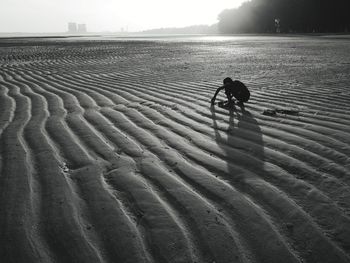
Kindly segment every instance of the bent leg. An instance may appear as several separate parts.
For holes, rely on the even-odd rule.
[[[234,103],[234,100],[232,100],[233,96],[233,94],[231,92],[227,91],[225,93],[228,100],[228,104]]]
[[[236,94],[235,97],[240,103],[246,102],[248,101],[250,97],[250,93],[245,94],[239,93],[241,94]]]

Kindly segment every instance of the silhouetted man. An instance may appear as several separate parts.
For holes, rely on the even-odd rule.
[[[248,101],[250,97],[250,93],[246,86],[241,82],[237,80],[234,81],[230,78],[228,77],[223,80],[223,86],[218,88],[215,93],[211,101],[212,106],[215,102],[217,94],[222,90],[225,89],[225,93],[227,97],[228,100],[227,105],[229,105],[234,104],[234,100],[232,100],[233,97],[239,101],[239,103],[247,102]]]

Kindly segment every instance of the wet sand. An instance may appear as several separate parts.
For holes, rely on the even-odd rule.
[[[314,37],[243,37],[239,38],[152,41],[132,40],[0,39],[0,262],[83,262],[211,262],[350,262],[350,40]],[[229,110],[210,105],[210,98],[226,76],[241,80],[251,90],[251,100],[243,106]],[[276,114],[264,115],[267,109],[277,110]],[[223,93],[217,99],[224,100]]]

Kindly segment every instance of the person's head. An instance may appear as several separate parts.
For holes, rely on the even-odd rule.
[[[234,82],[233,81],[230,77],[226,77],[223,81],[224,86],[226,84]]]

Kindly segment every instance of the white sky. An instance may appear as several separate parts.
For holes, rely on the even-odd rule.
[[[202,24],[212,24],[217,22],[218,14],[224,9],[237,7],[246,0],[171,0],[104,0],[0,0],[0,32],[66,32],[68,22],[86,23],[89,31],[118,31],[122,28],[132,31],[136,31],[155,28],[168,27],[179,27]]]

